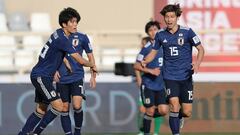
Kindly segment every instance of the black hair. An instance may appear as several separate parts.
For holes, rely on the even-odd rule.
[[[157,21],[149,21],[145,26],[145,33],[148,34],[148,31],[150,27],[155,26],[159,29],[160,29],[160,23]]]
[[[67,8],[65,8],[60,12],[59,17],[59,24],[62,28],[63,27],[63,23],[67,24],[67,22],[73,18],[77,18],[77,24],[81,19],[80,14],[77,12],[78,11],[70,7]]]
[[[145,36],[147,37],[143,37],[142,40],[142,41],[146,41],[146,43],[152,40],[151,39],[149,36]]]
[[[176,16],[179,17],[181,16],[182,12],[181,7],[180,9],[180,4],[168,4],[170,5],[166,5],[161,11],[160,14],[164,16],[167,14],[165,13],[171,12],[175,12]]]

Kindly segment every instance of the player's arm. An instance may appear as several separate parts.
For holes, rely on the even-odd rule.
[[[89,67],[94,67],[95,66],[94,63],[90,62],[91,61],[88,61],[81,56],[80,54],[76,52],[77,53],[72,53],[70,54],[71,56],[72,57],[79,63],[84,66]]]
[[[143,61],[141,61],[141,66],[144,67],[154,59],[156,55],[158,50],[152,49],[150,53],[145,57]]]
[[[94,65],[94,66],[90,68],[90,70],[92,74],[90,75],[93,75],[94,78],[96,78],[96,75],[98,72],[97,68],[95,64],[95,59],[93,53],[87,53],[87,55],[89,62],[93,63]]]
[[[158,35],[157,33],[154,40],[154,44],[153,47],[150,52],[151,53],[147,53],[149,54],[143,59],[145,60],[141,61],[141,65],[144,67],[145,66],[153,60],[156,56],[161,44],[160,43],[158,36]]]
[[[91,88],[95,88],[96,86],[96,75],[98,71],[97,72],[97,68],[95,64],[95,59],[93,53],[87,53],[88,60],[93,63],[94,63],[95,66],[90,68],[91,75],[90,82],[90,86]]]
[[[63,60],[63,61],[69,73],[70,73],[74,72],[72,70],[72,68],[69,62],[65,56]]]
[[[196,48],[198,51],[197,55],[197,59],[196,60],[194,64],[193,62],[193,65],[192,68],[193,66],[192,71],[193,69],[195,73],[197,73],[199,69],[201,63],[203,59],[205,52],[204,47],[200,44],[196,46]]]
[[[135,69],[136,80],[137,86],[140,87],[142,82],[142,79],[140,71],[136,70]]]
[[[190,29],[188,35],[189,35],[189,39],[190,39],[192,45],[198,50],[197,57],[196,61],[193,63],[192,64],[192,71],[193,69],[195,73],[197,73],[199,69],[199,68],[204,56],[204,52],[205,52],[203,47],[199,38],[192,29]]]
[[[142,72],[151,74],[157,76],[160,74],[160,68],[156,68],[150,69],[152,68],[147,68],[146,66],[142,66],[141,63],[137,62],[134,64],[134,69],[139,71]]]

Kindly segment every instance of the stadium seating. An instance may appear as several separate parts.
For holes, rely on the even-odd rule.
[[[27,17],[22,13],[14,13],[13,15],[12,13],[8,19],[9,29],[11,31],[29,31],[29,25]]]
[[[30,23],[31,21],[30,26],[31,30],[35,32],[50,32],[52,30],[50,22],[50,15],[47,13],[33,13],[31,14]]]
[[[0,12],[0,32],[8,32],[7,21],[5,14]]]
[[[10,36],[6,35],[0,35],[0,49],[3,50],[16,50],[17,49],[17,45],[14,37],[9,35]]]
[[[43,40],[42,36],[38,35],[28,35],[24,36],[22,40],[23,48],[26,50],[35,50],[39,52],[41,49],[44,43]]]

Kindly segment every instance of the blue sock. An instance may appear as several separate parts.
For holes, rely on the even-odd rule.
[[[144,133],[144,135],[150,135],[151,122],[153,117],[148,115],[145,113],[143,121]]]
[[[180,122],[179,117],[179,112],[170,112],[169,117],[169,125],[171,129],[173,135],[179,135],[179,130],[180,126],[179,128],[180,124],[179,126]]]
[[[28,118],[24,126],[18,134],[19,135],[25,135],[30,132],[33,131],[33,130],[37,124],[38,124],[42,117],[42,114],[39,113],[35,111],[35,112],[32,113]]]
[[[38,134],[39,134],[45,129],[47,125],[51,122],[59,115],[60,115],[60,112],[51,107],[43,117],[39,124],[38,125],[35,129],[33,133]]]
[[[74,135],[81,135],[81,131],[83,120],[83,112],[81,107],[80,109],[76,110],[74,108],[74,116],[75,126],[75,130]]]
[[[65,135],[72,135],[71,122],[70,115],[69,117],[69,112],[62,112],[61,115],[61,121],[62,127],[65,133]]]

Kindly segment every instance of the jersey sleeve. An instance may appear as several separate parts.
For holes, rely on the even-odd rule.
[[[86,53],[92,53],[92,46],[90,41],[87,35],[85,35],[83,47]]]
[[[145,48],[147,47],[143,47],[137,56],[136,61],[137,62],[139,62],[143,61],[143,60],[147,55],[149,51],[149,47]]]
[[[201,42],[199,38],[192,29],[189,29],[188,37],[190,41],[190,42],[193,46],[197,46],[197,45],[201,44]]]
[[[158,50],[159,49],[161,45],[160,37],[159,34],[160,36],[159,32],[158,32],[155,37],[154,39],[153,48],[153,49]]]

